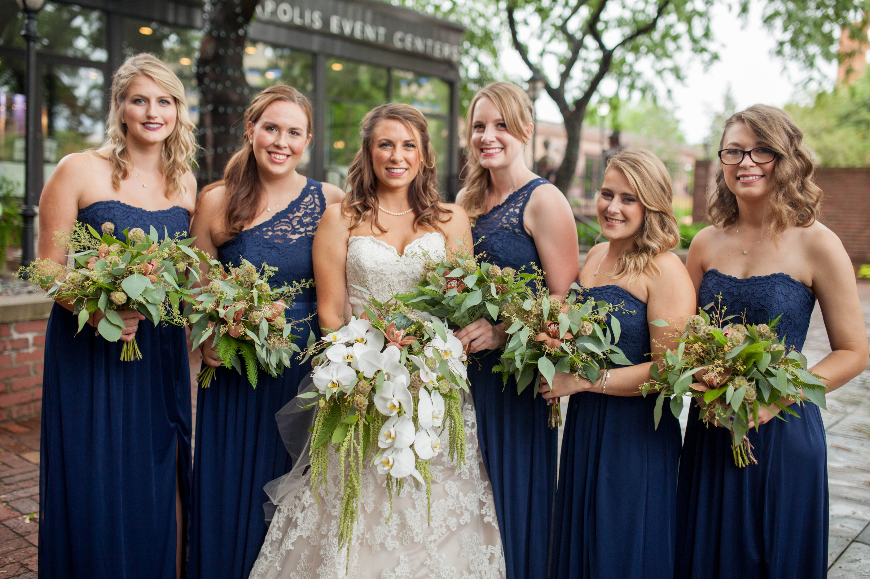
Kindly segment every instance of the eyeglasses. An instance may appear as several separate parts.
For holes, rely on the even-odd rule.
[[[765,164],[773,161],[777,157],[777,152],[769,148],[763,147],[759,147],[748,151],[737,149],[723,149],[717,152],[722,163],[726,165],[736,165],[741,163],[747,154],[754,163],[759,164]]]

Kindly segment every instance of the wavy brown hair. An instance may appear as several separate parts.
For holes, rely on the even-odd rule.
[[[772,149],[777,153],[773,174],[773,186],[766,204],[763,229],[768,230],[775,244],[789,226],[809,226],[819,217],[823,192],[813,181],[814,167],[809,151],[802,142],[803,133],[785,111],[771,106],[757,104],[730,117],[724,125],[720,148],[722,148],[726,132],[737,122],[744,123],[756,136],[761,145]],[[726,184],[721,162],[716,175],[716,182],[710,193],[707,215],[713,225],[723,227],[733,224],[739,215],[737,200]]]
[[[476,105],[484,96],[491,100],[503,117],[508,131],[514,137],[526,145],[530,137],[528,130],[534,123],[534,111],[532,103],[525,91],[515,84],[508,82],[495,82],[484,87],[475,94],[468,109],[466,117],[466,143],[470,151],[473,132],[473,116]],[[461,204],[472,220],[486,212],[486,196],[491,183],[490,171],[481,166],[478,158],[470,152],[465,166],[464,191]]]
[[[256,159],[246,131],[243,131],[238,148],[229,161],[225,169],[223,179],[204,188],[201,195],[219,186],[225,187],[224,217],[226,230],[229,235],[234,236],[241,232],[257,215],[261,211],[262,193]],[[293,103],[299,106],[307,117],[307,134],[311,136],[313,124],[312,107],[307,98],[295,88],[287,85],[275,85],[267,88],[254,97],[244,114],[243,120],[245,127],[256,124],[268,106],[275,102],[282,101]]]
[[[643,224],[635,236],[635,248],[624,252],[617,261],[613,278],[619,278],[628,275],[630,284],[648,269],[653,275],[658,275],[659,269],[654,261],[655,257],[678,246],[679,242],[679,227],[672,207],[673,191],[670,175],[664,163],[651,152],[643,149],[622,150],[608,161],[607,171],[618,170],[625,176],[645,210]]]
[[[452,212],[441,204],[436,185],[435,152],[431,144],[426,118],[420,111],[410,105],[398,103],[389,103],[377,107],[367,113],[361,124],[362,143],[349,168],[347,180],[348,193],[342,200],[342,212],[351,219],[352,230],[371,217],[373,227],[382,232],[388,231],[379,223],[378,214],[377,179],[373,169],[372,156],[376,128],[382,121],[393,120],[402,123],[415,138],[420,157],[419,170],[408,189],[408,202],[415,215],[413,226],[414,231],[422,225],[443,233],[439,224],[448,221]]]
[[[151,54],[141,53],[127,59],[114,74],[111,90],[111,101],[106,130],[106,138],[95,154],[109,161],[112,167],[112,187],[119,191],[121,182],[129,177],[132,166],[127,149],[126,126],[122,121],[124,102],[129,88],[136,77],[144,74],[174,98],[177,112],[175,128],[164,142],[161,154],[162,170],[166,185],[166,196],[184,192],[184,175],[196,165],[195,158],[197,147],[193,131],[196,127],[190,118],[183,84],[167,65]]]

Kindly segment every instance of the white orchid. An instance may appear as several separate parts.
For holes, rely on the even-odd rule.
[[[339,391],[347,394],[352,390],[358,379],[357,374],[353,369],[343,364],[331,362],[331,363],[317,367],[314,372],[312,378],[315,385],[320,393],[326,395],[327,399],[333,394]]]
[[[408,414],[413,414],[413,401],[408,387],[409,381],[403,376],[398,376],[393,380],[385,381],[374,398],[375,405],[379,412],[386,416],[395,416],[401,407]]]
[[[347,342],[350,338],[347,332],[345,327],[344,327],[336,331],[332,332],[321,338],[321,340],[330,343],[338,344]]]
[[[393,416],[386,421],[379,432],[378,439],[378,446],[383,449],[395,447],[396,448],[406,448],[411,446],[415,438],[414,426],[413,421],[408,414],[399,416]]]
[[[447,362],[451,370],[462,377],[463,379],[467,378],[467,369],[465,364],[467,357],[464,351],[461,341],[452,334],[452,332],[448,332],[446,341],[439,336],[434,337],[430,345],[425,348],[424,353],[427,357],[436,357],[436,352],[439,357]]]
[[[416,459],[414,452],[410,447],[402,448],[391,447],[387,449],[378,456],[377,468],[380,474],[389,474],[396,478],[404,478],[410,475],[413,476],[422,484],[424,483],[422,477],[415,467]]]
[[[430,393],[425,388],[421,388],[417,408],[418,422],[421,429],[438,428],[442,428],[445,412],[445,403],[443,398],[439,391],[435,390]]]
[[[419,375],[423,383],[427,386],[431,388],[437,387],[437,383],[438,375],[426,365],[425,360],[415,355],[410,355],[409,357],[419,369]]]
[[[406,378],[406,384],[410,382],[410,374],[407,368],[400,362],[401,358],[401,351],[397,348],[388,348],[383,352],[372,350],[364,351],[358,355],[358,362],[359,368],[367,378],[373,378],[378,371],[383,371],[387,380],[393,380],[400,376]]]
[[[416,434],[414,442],[414,449],[418,457],[423,460],[429,460],[439,453],[441,440],[439,436],[430,428],[425,429],[421,428]]]
[[[383,332],[373,327],[369,321],[364,319],[352,318],[350,322],[345,326],[344,331],[346,331],[349,341],[355,344],[367,345],[369,349],[379,351],[384,347],[384,337]]]

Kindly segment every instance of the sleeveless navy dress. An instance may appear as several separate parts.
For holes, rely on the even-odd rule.
[[[263,485],[287,473],[293,466],[276,427],[275,414],[296,395],[298,385],[310,372],[310,363],[302,364],[295,360],[277,379],[260,370],[256,389],[233,369],[218,368],[209,387],[198,389],[189,568],[189,578],[247,578],[263,543],[267,529],[263,505],[268,501]],[[265,263],[279,269],[270,280],[271,287],[313,278],[312,251],[313,236],[326,205],[321,183],[309,179],[299,196],[270,219],[242,232],[218,248],[218,259],[225,264],[238,265],[243,257],[256,266]],[[317,311],[315,290],[312,286],[298,294],[294,307],[284,310],[287,321],[304,319]],[[311,329],[319,331],[316,318],[294,329],[299,338],[296,343],[304,349]]]
[[[175,579],[177,534],[176,511],[176,490],[178,486],[186,514],[189,502],[191,411],[189,366],[184,328],[140,320],[135,337],[142,355],[141,361],[120,361],[122,342],[107,342],[88,324],[76,335],[78,321],[70,311],[55,303],[47,326],[43,388],[40,460],[39,574],[45,578],[108,578]],[[149,231],[152,224],[163,236],[164,226],[170,235],[185,236],[191,219],[187,210],[177,206],[166,210],[149,211],[114,201],[99,201],[80,210],[76,219],[99,230],[107,220],[115,225],[115,235],[123,239],[122,231],[136,227]]]
[[[673,573],[676,527],[676,488],[681,440],[679,422],[666,407],[657,430],[653,419],[656,396],[619,397],[593,392],[581,392],[570,396],[563,438],[554,522],[551,577],[555,579],[577,579],[670,578]],[[622,332],[618,345],[633,364],[648,363],[651,349],[646,304],[621,287],[606,285],[592,288],[587,293],[597,300],[623,304],[624,310],[612,313],[621,323]]]
[[[469,361],[468,376],[475,405],[482,458],[491,483],[509,579],[544,578],[547,574],[547,564],[556,476],[558,430],[548,428],[548,404],[542,396],[533,398],[531,385],[517,396],[515,380],[511,379],[504,385],[500,374],[493,373],[493,367],[499,363],[501,349],[474,354]],[[478,218],[472,230],[476,253],[485,253],[483,260],[501,266],[532,272],[533,266],[542,267],[533,238],[523,228],[524,210],[534,189],[549,182],[538,177],[513,193],[502,203]]]
[[[790,579],[826,577],[828,532],[828,494],[825,434],[819,408],[807,402],[804,406],[791,406],[801,418],[781,414],[786,420],[774,419],[747,434],[759,464],[740,468],[734,465],[728,431],[718,427],[706,427],[699,419],[699,409],[694,404],[690,411],[680,467],[678,491],[676,578],[725,578]],[[699,304],[705,305],[718,300],[719,293],[730,314],[745,314],[746,323],[767,323],[782,314],[777,334],[785,339],[788,347],[800,350],[804,343],[815,301],[813,293],[794,278],[781,273],[743,279],[708,270],[704,275],[699,294]]]

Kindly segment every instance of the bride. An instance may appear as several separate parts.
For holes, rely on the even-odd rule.
[[[431,520],[428,516],[426,489],[409,483],[393,502],[392,516],[384,478],[372,465],[364,469],[360,500],[360,517],[356,523],[350,549],[338,548],[338,525],[341,512],[337,460],[332,454],[328,492],[321,492],[319,503],[312,494],[306,468],[295,468],[285,479],[294,479],[295,485],[279,481],[267,489],[277,507],[251,578],[323,579],[343,577],[360,578],[504,578],[504,560],[490,485],[480,459],[475,414],[471,397],[464,393],[462,411],[466,434],[466,462],[459,471],[443,452],[432,459]],[[324,212],[314,241],[313,256],[320,327],[336,330],[349,321],[351,313],[358,316],[369,296],[359,288],[366,288],[376,300],[385,301],[392,295],[410,290],[420,278],[426,258],[444,259],[448,247],[471,247],[469,218],[459,206],[441,203],[435,188],[434,155],[424,115],[409,105],[393,103],[377,107],[366,115],[362,125],[362,144],[351,165],[348,177],[350,191],[340,205],[333,205]],[[442,436],[442,448],[448,445],[446,429]]]

